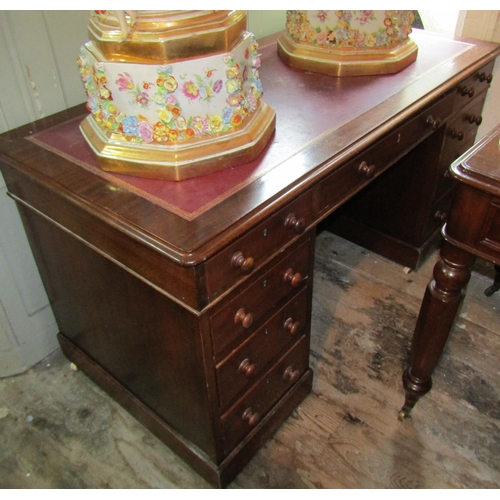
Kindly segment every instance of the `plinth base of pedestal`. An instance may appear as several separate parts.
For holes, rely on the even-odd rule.
[[[278,52],[283,61],[288,65],[294,68],[340,77],[344,76],[373,75],[397,73],[417,59],[418,48],[414,41],[408,38],[399,44],[385,48],[376,47],[372,49],[334,48],[325,48],[296,42],[285,32],[278,40]]]
[[[170,142],[163,144],[150,144],[129,142],[106,135],[90,115],[81,123],[80,128],[85,138],[91,147],[102,170],[140,177],[177,181],[208,174],[252,161],[262,152],[275,130],[275,111],[262,101],[256,110],[234,131],[217,136],[196,138],[190,140]]]

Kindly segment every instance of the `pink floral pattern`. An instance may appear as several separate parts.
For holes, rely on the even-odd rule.
[[[194,100],[198,98],[200,94],[200,91],[197,85],[191,80],[189,80],[182,85],[182,91],[185,96],[190,100]]]

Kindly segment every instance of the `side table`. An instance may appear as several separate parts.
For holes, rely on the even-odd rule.
[[[399,419],[404,420],[418,400],[430,390],[432,385],[432,374],[438,363],[445,346],[456,316],[465,295],[465,289],[470,279],[472,266],[477,256],[491,262],[497,267],[500,263],[500,124],[450,166],[450,173],[458,182],[449,218],[442,231],[444,239],[440,252],[440,259],[434,267],[433,277],[426,290],[417,321],[412,341],[409,366],[403,373],[403,383],[406,394],[405,403],[399,414]]]

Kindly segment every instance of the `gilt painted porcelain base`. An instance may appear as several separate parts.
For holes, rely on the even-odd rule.
[[[127,142],[109,137],[90,115],[79,125],[82,133],[92,148],[100,167],[106,171],[147,178],[179,181],[211,173],[252,161],[261,153],[273,135],[275,127],[275,111],[264,102],[260,102],[258,108],[236,129],[230,133],[209,135],[184,141],[167,141],[163,143]]]
[[[397,73],[416,60],[419,47],[407,36],[412,32],[413,11],[352,11],[287,11],[287,31],[278,39],[278,53],[287,65],[300,69],[337,76],[371,75]]]

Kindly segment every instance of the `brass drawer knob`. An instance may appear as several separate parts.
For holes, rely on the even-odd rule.
[[[248,407],[244,412],[242,416],[242,419],[248,422],[249,427],[254,427],[258,422],[260,420],[260,416],[258,413],[254,412],[253,411],[251,407]]]
[[[295,383],[298,379],[301,373],[297,370],[294,370],[292,366],[288,366],[285,370],[283,376],[284,379],[290,381],[288,382]]]
[[[243,252],[239,251],[232,256],[231,262],[231,266],[236,269],[240,269],[242,274],[248,274],[252,272],[255,263],[253,258],[244,256]]]
[[[250,313],[246,313],[245,309],[241,307],[237,312],[234,319],[235,324],[241,323],[242,327],[248,329],[252,325],[253,321],[253,315]]]
[[[372,178],[374,176],[375,170],[375,165],[368,165],[366,161],[362,161],[358,168],[358,172],[364,175],[368,178]]]
[[[240,363],[238,370],[238,373],[242,373],[245,377],[250,378],[254,375],[256,368],[256,367],[255,363],[250,363],[250,359],[246,358]]]
[[[298,272],[296,273],[290,268],[285,272],[284,277],[284,281],[290,283],[291,287],[295,288],[299,286],[302,281],[302,274]]]
[[[292,318],[290,317],[285,321],[284,326],[285,329],[288,330],[289,334],[293,336],[297,334],[300,331],[301,325],[299,321],[294,322]]]
[[[287,217],[285,221],[285,227],[291,229],[297,234],[301,234],[304,232],[305,226],[305,219],[303,218],[298,218],[295,213],[290,213]]]

